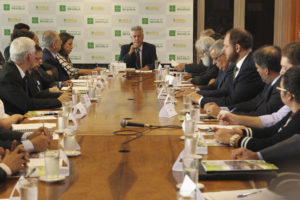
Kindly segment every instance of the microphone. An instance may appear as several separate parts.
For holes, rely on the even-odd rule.
[[[147,124],[138,123],[132,122],[127,121],[126,119],[122,119],[120,122],[120,124],[124,129],[126,126],[130,126],[145,127],[151,127],[151,125]]]

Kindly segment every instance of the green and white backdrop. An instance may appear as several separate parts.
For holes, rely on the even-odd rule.
[[[71,58],[74,63],[109,63],[119,59],[120,50],[120,46],[130,42],[130,29],[132,26],[139,25],[143,26],[145,36],[144,40],[156,45],[157,53],[159,60],[164,63],[168,63],[171,59],[180,62],[193,62],[193,0],[63,0],[0,0],[0,48],[2,52],[9,43],[10,37],[14,24],[22,22],[30,25],[32,31],[36,32],[40,39],[45,30],[55,30],[58,32],[68,32],[75,36],[73,52],[71,54]]]

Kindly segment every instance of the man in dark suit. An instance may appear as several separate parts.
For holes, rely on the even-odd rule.
[[[254,52],[253,57],[258,72],[261,78],[266,84],[263,91],[251,100],[228,106],[229,110],[234,110],[233,113],[240,114],[245,114],[255,116],[273,113],[283,106],[283,104],[281,100],[279,91],[275,89],[280,85],[280,73],[281,67],[280,63],[281,59],[281,51],[279,47],[273,46],[265,46],[260,48]],[[217,116],[221,110],[216,104],[211,104],[205,108],[208,114],[215,116]]]
[[[44,65],[43,66],[45,71],[51,70],[55,79],[55,81],[64,81],[69,80],[69,75],[61,65],[57,59],[56,56],[59,51],[61,48],[62,42],[58,33],[54,31],[46,31],[43,35],[42,39],[45,45],[45,47],[43,51],[43,64],[46,64]]]
[[[227,106],[242,102],[250,99],[254,97],[261,91],[264,86],[264,84],[256,70],[252,56],[251,52],[252,50],[253,40],[252,36],[248,31],[239,29],[231,29],[226,35],[224,41],[224,46],[223,51],[227,59],[235,65],[230,68],[231,76],[226,77],[226,81],[228,85],[227,94],[221,97],[203,97],[196,93],[192,93],[192,99],[194,103],[198,103],[203,107],[206,103],[213,102],[220,106]]]
[[[223,43],[224,41],[220,39],[221,40],[218,40],[211,46],[210,51],[210,55],[213,61],[213,64],[217,66],[219,69],[218,75],[215,81],[211,84],[204,86],[201,87],[200,91],[196,92],[199,94],[206,97],[215,97],[222,96],[226,94],[227,87],[225,83],[226,77],[227,76],[231,74],[228,71],[229,67],[229,63],[226,57],[223,53],[222,51],[223,47]]]
[[[44,99],[30,98],[28,94],[28,87],[26,73],[29,68],[33,67],[35,60],[35,44],[33,40],[23,37],[21,37],[14,40],[11,44],[11,50],[10,50],[12,62],[5,63],[4,68],[0,72],[0,99],[3,101],[6,112],[10,114],[24,114],[30,110],[53,108],[61,107],[63,100],[71,100],[71,95],[67,93],[65,95],[61,95],[58,99]]]
[[[127,67],[132,68],[134,68],[144,70],[153,70],[155,67],[155,60],[157,60],[156,49],[157,48],[153,45],[145,42],[143,42],[144,37],[143,30],[141,26],[136,26],[131,28],[131,37],[132,43],[125,45],[121,46],[120,60],[126,63]]]

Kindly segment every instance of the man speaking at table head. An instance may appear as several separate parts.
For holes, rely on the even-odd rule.
[[[139,69],[144,70],[150,70],[154,69],[155,64],[155,60],[157,59],[155,46],[146,42],[143,42],[144,36],[143,32],[143,28],[140,26],[135,26],[131,28],[131,32],[130,36],[132,41],[132,43],[125,45],[121,46],[120,60],[126,63],[127,67]]]

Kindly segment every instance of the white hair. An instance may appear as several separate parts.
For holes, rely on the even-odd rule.
[[[133,26],[135,27],[131,27],[131,34],[130,32],[131,36],[133,32],[136,31],[141,31],[143,34],[143,30],[142,26]]]
[[[209,50],[210,52],[214,50],[215,50],[215,51],[218,55],[222,55],[223,53],[222,51],[224,44],[223,45],[224,41],[223,39],[218,39],[220,40],[216,40],[211,46]]]
[[[28,54],[34,54],[35,50],[35,42],[31,39],[27,37],[20,37],[13,40],[10,46],[10,57],[12,61],[16,62],[20,62],[25,61],[26,58]]]
[[[58,37],[58,33],[54,31],[49,30],[45,32],[44,33],[42,39],[43,42],[45,47],[50,48],[53,43],[54,42],[56,41]]]
[[[196,41],[195,46],[195,47],[197,51],[202,51],[204,55],[201,59],[203,63],[205,66],[209,66],[210,64],[209,52],[210,46],[216,41],[213,38],[206,36],[202,37],[201,37]]]

